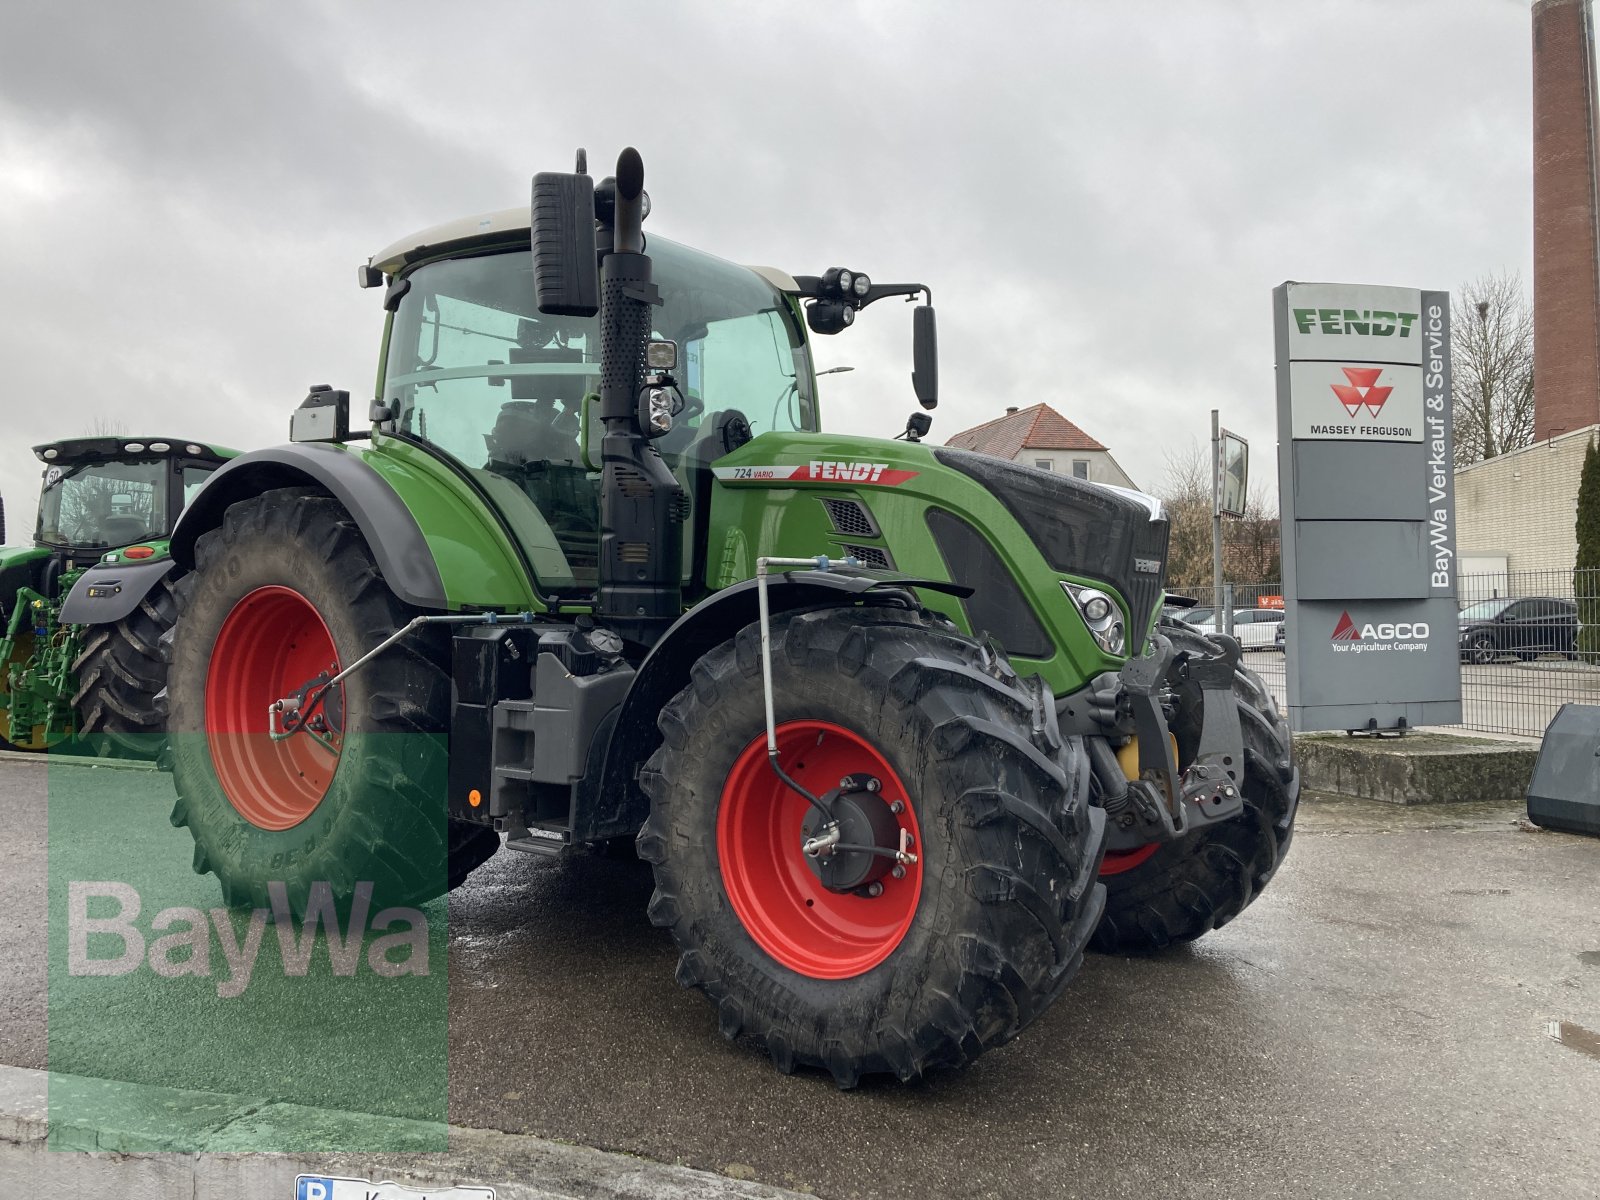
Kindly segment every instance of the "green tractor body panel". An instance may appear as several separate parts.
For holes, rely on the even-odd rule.
[[[500,519],[478,490],[434,453],[403,439],[378,434],[369,445],[353,444],[345,449],[375,471],[396,494],[417,522],[437,567],[450,609],[496,609],[508,611],[545,611],[546,605],[530,580],[528,559],[534,557],[533,530]]]
[[[716,462],[705,586],[713,592],[755,575],[757,556],[856,556],[866,564],[911,577],[973,584],[981,591],[1004,587],[1021,595],[1039,628],[1020,631],[975,626],[972,603],[941,593],[922,589],[922,603],[951,617],[969,633],[999,640],[1019,669],[1041,675],[1058,694],[1073,690],[1100,672],[1117,669],[1123,659],[1109,654],[1094,642],[1061,585],[1063,580],[1106,589],[1108,582],[1063,572],[1046,561],[1036,543],[997,497],[971,477],[938,462],[934,448],[921,444],[842,435],[777,432],[763,435]],[[984,532],[1006,578],[966,579],[960,564],[947,563],[928,520],[931,512],[947,513]],[[842,508],[828,501],[853,501],[860,508]],[[1126,599],[1119,598],[1132,630]]]

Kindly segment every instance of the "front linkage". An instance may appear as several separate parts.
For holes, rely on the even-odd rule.
[[[1153,632],[1143,655],[1128,660],[1118,672],[1099,675],[1083,689],[1056,702],[1062,731],[1086,734],[1095,776],[1108,818],[1107,851],[1126,851],[1154,843],[1180,839],[1199,829],[1229,820],[1243,812],[1244,744],[1233,685],[1240,654],[1238,642],[1224,635],[1212,639],[1220,651],[1209,658],[1179,650],[1165,637]],[[1203,722],[1198,753],[1186,770],[1179,772],[1174,738],[1170,731],[1177,692],[1198,686],[1203,700]],[[1131,779],[1111,744],[1127,744],[1132,739],[1137,747],[1138,775]]]

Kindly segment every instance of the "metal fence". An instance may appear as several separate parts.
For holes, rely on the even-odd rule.
[[[1549,570],[1460,575],[1458,582],[1460,613],[1458,630],[1434,632],[1455,639],[1462,664],[1464,729],[1539,737],[1563,702],[1600,704],[1600,571]],[[1213,630],[1222,614],[1231,608],[1235,635],[1243,643],[1245,664],[1264,678],[1281,705],[1286,703],[1286,657],[1275,635],[1282,626],[1282,588],[1277,582],[1225,585],[1222,596],[1214,597],[1211,589],[1174,589],[1199,598],[1199,605],[1186,616]]]

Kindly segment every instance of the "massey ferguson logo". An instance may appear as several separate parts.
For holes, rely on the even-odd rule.
[[[1349,384],[1331,384],[1331,388],[1350,417],[1354,418],[1362,407],[1366,408],[1370,415],[1376,418],[1394,389],[1389,386],[1377,386],[1377,381],[1382,373],[1382,368],[1342,367]]]
[[[1335,651],[1360,653],[1396,650],[1411,652],[1427,650],[1431,629],[1427,622],[1386,622],[1368,623],[1358,626],[1346,609],[1341,615],[1329,638]]]

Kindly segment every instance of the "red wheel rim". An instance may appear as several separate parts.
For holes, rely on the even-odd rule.
[[[332,749],[305,731],[277,741],[270,734],[268,708],[276,700],[294,695],[320,674],[338,672],[338,655],[331,635],[316,608],[298,592],[282,585],[255,589],[240,599],[226,617],[211,652],[206,684],[205,723],[214,771],[228,800],[245,820],[264,830],[287,830],[309,817],[327,792],[338,763],[342,733],[335,720],[327,733]],[[328,694],[324,707],[343,711],[342,684]]]
[[[1107,852],[1103,857],[1100,872],[1101,877],[1116,875],[1139,866],[1155,854],[1161,843],[1150,843],[1130,850]]]
[[[794,779],[819,797],[848,774],[866,772],[881,780],[883,802],[904,804],[896,820],[910,836],[919,861],[906,866],[903,878],[882,877],[883,893],[875,897],[830,891],[813,872],[802,851],[802,825],[811,805],[776,777],[769,764],[765,733],[752,740],[736,759],[724,785],[718,814],[717,847],[724,886],[736,915],[755,942],[781,965],[813,979],[844,979],[864,973],[889,958],[911,926],[921,893],[923,877],[921,837],[909,796],[887,760],[867,740],[833,723],[809,720],[783,722],[776,728],[781,764]]]

